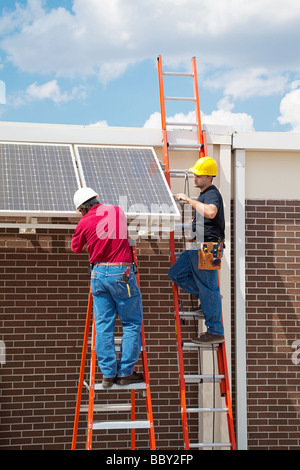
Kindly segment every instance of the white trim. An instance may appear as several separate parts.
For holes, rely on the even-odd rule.
[[[246,318],[245,295],[245,150],[235,150],[234,155],[235,185],[234,217],[235,223],[235,316],[236,346],[235,357],[237,409],[237,446],[239,450],[247,450],[247,393],[246,384],[247,380],[246,367]]]
[[[144,128],[107,127],[103,127],[91,125],[67,125],[51,124],[29,123],[0,122],[0,141],[25,142],[47,143],[86,144],[126,145],[133,145],[162,146],[162,133],[161,129]]]
[[[300,151],[300,133],[283,133],[270,132],[266,133],[260,132],[255,132],[251,133],[237,133],[233,134],[233,139],[232,146],[233,150],[238,149],[254,150],[281,151],[283,150],[288,151]]]

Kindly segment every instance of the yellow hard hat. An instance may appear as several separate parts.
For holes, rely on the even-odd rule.
[[[193,167],[188,169],[191,171],[191,172],[199,176],[199,175],[216,176],[218,173],[218,167],[216,162],[213,158],[206,156],[207,157],[203,157],[199,158]]]

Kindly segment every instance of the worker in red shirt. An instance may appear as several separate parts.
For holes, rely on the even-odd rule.
[[[139,374],[132,370],[138,359],[141,348],[142,304],[141,293],[136,281],[133,269],[132,258],[128,237],[126,216],[121,208],[117,206],[101,204],[97,193],[91,188],[85,187],[78,190],[74,196],[74,201],[77,211],[83,215],[76,228],[72,238],[71,249],[76,253],[81,253],[86,244],[92,269],[91,276],[91,290],[93,297],[96,334],[96,352],[100,369],[103,375],[102,384],[104,388],[109,388],[115,383],[122,385],[143,381],[143,374]],[[114,339],[115,320],[117,312],[122,324],[123,331],[120,360],[117,361]]]

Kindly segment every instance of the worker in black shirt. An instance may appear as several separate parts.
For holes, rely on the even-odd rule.
[[[194,186],[200,189],[200,195],[197,200],[193,199],[182,193],[177,194],[177,199],[191,205],[195,212],[192,228],[195,240],[193,249],[186,250],[172,266],[169,271],[169,278],[185,291],[200,299],[202,311],[204,315],[207,331],[196,338],[192,339],[193,343],[202,344],[224,343],[224,330],[222,320],[222,309],[217,270],[219,269],[225,235],[225,227],[223,201],[220,193],[212,182],[218,171],[217,162],[209,157],[201,157],[190,170],[194,175]]]

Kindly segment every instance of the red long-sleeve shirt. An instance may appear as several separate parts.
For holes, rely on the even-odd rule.
[[[117,206],[100,204],[91,208],[88,213],[81,218],[76,228],[72,238],[71,249],[76,253],[81,253],[86,243],[90,259],[90,263],[105,262],[117,263],[121,262],[132,263],[132,257],[128,239],[127,222],[126,217],[122,209]]]

